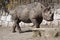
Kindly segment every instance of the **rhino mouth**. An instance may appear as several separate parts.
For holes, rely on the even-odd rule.
[[[46,21],[53,21],[54,19],[54,17],[52,17],[48,20]]]
[[[49,19],[51,20],[46,20],[49,21],[53,21],[55,19]]]

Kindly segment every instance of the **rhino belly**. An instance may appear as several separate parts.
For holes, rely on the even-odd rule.
[[[23,18],[19,18],[20,20],[26,23],[31,23],[31,21],[28,17],[24,18],[26,17],[21,17]]]

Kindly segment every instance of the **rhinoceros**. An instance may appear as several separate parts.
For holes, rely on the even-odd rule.
[[[16,30],[16,26],[21,34],[21,32],[22,32],[20,27],[19,24],[22,20],[24,22],[27,23],[33,23],[34,25],[34,27],[39,28],[41,27],[39,26],[44,18],[45,20],[49,21],[53,21],[53,18],[54,14],[51,9],[51,7],[46,7],[42,4],[38,2],[34,2],[34,3],[27,4],[25,5],[21,5],[15,8],[13,13],[11,13],[12,17],[13,21],[14,19],[13,32],[16,32],[15,28]]]

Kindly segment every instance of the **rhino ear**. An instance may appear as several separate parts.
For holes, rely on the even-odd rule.
[[[48,9],[48,11],[52,8],[50,7],[46,8]]]
[[[50,10],[51,8],[52,7],[48,7],[46,8],[45,8],[43,12],[46,12]]]
[[[47,8],[46,7],[43,11],[44,13],[47,12]]]

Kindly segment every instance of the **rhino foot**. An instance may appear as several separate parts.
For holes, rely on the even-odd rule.
[[[19,33],[25,33],[23,31],[19,31]]]
[[[13,31],[14,34],[16,31]]]

